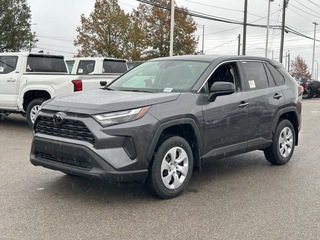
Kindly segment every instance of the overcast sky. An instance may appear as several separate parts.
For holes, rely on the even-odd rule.
[[[32,30],[35,31],[38,39],[37,47],[34,52],[42,49],[47,52],[60,54],[70,57],[77,53],[77,48],[73,46],[73,42],[77,35],[76,27],[80,25],[80,16],[83,12],[87,17],[93,11],[95,0],[27,0],[32,12]],[[204,25],[204,50],[205,54],[237,54],[238,44],[238,35],[241,34],[241,42],[243,27],[240,25],[236,25],[198,18],[193,18],[199,25],[197,33],[199,40],[198,49],[201,50],[202,46],[202,28]],[[290,0],[286,12],[286,26],[290,27],[312,38],[314,33],[314,22],[320,23],[320,0]],[[244,17],[244,0],[176,0],[176,4],[187,8],[190,10],[216,17],[229,19],[235,21],[243,21]],[[298,36],[291,33],[285,33],[284,57],[289,50],[290,52],[291,60],[298,55],[305,59],[311,70],[313,40]],[[253,27],[247,27],[247,55],[264,56],[265,52],[266,38],[266,29]],[[267,25],[267,18],[268,0],[248,0],[248,23]],[[271,30],[269,32],[269,57],[279,60],[280,36],[280,30]],[[282,13],[282,4],[283,0],[274,0],[271,4],[270,13],[270,25],[281,25]],[[135,0],[118,0],[120,7],[127,12],[138,6],[139,2]],[[316,43],[315,59],[320,63],[320,49],[317,49],[320,43]],[[317,26],[317,37],[320,41],[320,26]]]

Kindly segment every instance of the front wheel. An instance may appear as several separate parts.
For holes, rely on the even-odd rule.
[[[172,198],[177,196],[182,193],[187,186],[191,178],[192,173],[193,169],[193,156],[191,148],[187,141],[180,137],[176,136],[167,139],[161,144],[156,153],[152,162],[149,174],[147,181],[147,185],[150,191],[156,196],[165,199]]]
[[[45,101],[46,101],[46,99],[38,98],[40,99],[35,99],[30,102],[28,106],[26,111],[26,115],[27,121],[30,127],[32,128],[34,124],[36,117],[40,109],[41,104]]]
[[[276,129],[275,133],[273,137],[273,141],[272,145],[264,150],[264,153],[266,158],[271,164],[278,165],[282,165],[287,163],[290,159],[294,151],[295,144],[296,140],[295,131],[291,122],[285,119],[285,120],[280,121]]]

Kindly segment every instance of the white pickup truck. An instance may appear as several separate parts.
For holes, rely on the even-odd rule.
[[[65,60],[69,71],[72,74],[82,75],[103,74],[115,74],[127,72],[128,68],[126,61],[127,60],[108,57],[76,57],[78,58],[67,59]]]
[[[42,103],[46,100],[62,94],[68,94],[73,92],[98,88],[109,83],[123,73],[115,73],[96,75],[68,74],[67,68],[63,56],[45,54],[22,52],[13,52],[11,53],[0,53],[0,115],[6,115],[13,113],[20,113],[26,117],[29,125],[32,127],[38,111]]]

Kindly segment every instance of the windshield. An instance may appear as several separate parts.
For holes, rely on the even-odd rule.
[[[123,90],[130,90],[154,92],[170,92],[189,91],[203,73],[210,63],[209,62],[191,61],[177,61],[170,60],[166,61],[153,61],[144,63],[140,65],[123,75],[110,85],[108,86],[110,89]]]

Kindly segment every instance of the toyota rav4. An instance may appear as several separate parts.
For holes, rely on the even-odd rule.
[[[230,156],[256,150],[263,150],[266,158],[271,164],[280,165],[286,164],[290,159],[298,142],[298,135],[301,123],[302,97],[298,83],[286,72],[281,64],[273,60],[264,58],[241,56],[180,56],[161,58],[148,61],[127,72],[105,88],[56,97],[43,103],[34,124],[34,135],[30,156],[32,164],[63,172],[70,175],[101,178],[118,182],[133,181],[140,181],[145,183],[152,193],[161,198],[171,198],[181,194],[188,184],[195,169],[200,169],[202,161]]]

